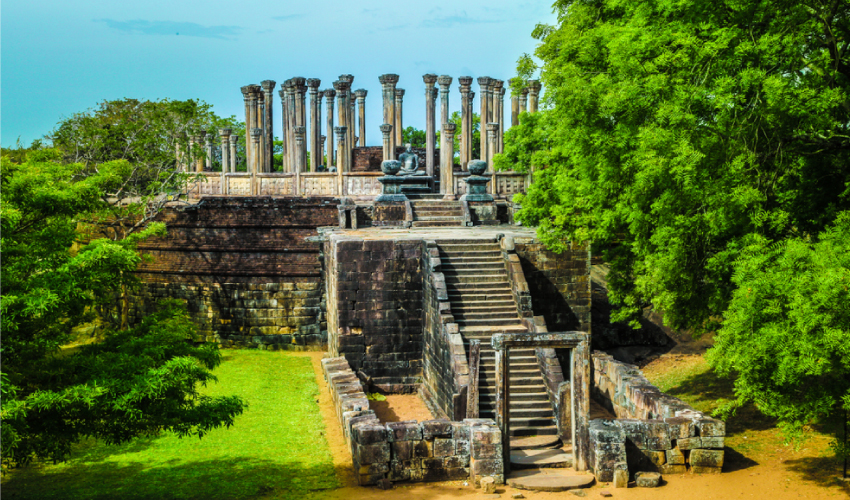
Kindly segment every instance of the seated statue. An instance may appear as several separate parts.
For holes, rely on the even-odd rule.
[[[401,168],[396,175],[401,176],[425,176],[427,172],[419,170],[419,156],[412,152],[412,146],[408,143],[406,146],[406,151],[400,155],[398,159],[401,164]]]

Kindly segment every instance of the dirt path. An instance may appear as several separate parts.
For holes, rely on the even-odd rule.
[[[779,450],[763,457],[742,455],[734,450],[727,452],[728,462],[723,474],[701,476],[689,475],[664,477],[664,486],[653,489],[616,489],[603,484],[585,490],[588,499],[601,498],[600,491],[607,490],[616,498],[640,500],[763,499],[774,500],[809,499],[850,499],[850,483],[843,483],[835,479],[834,466],[830,463],[828,473],[826,467],[829,459],[820,457],[813,449],[804,448],[798,452],[791,450]],[[373,487],[359,487],[352,471],[350,454],[341,431],[321,369],[323,353],[308,352],[302,354],[311,357],[319,389],[319,406],[327,428],[326,434],[333,457],[335,470],[342,487],[331,491],[316,493],[312,498],[332,500],[378,499],[385,500],[439,500],[457,498],[488,498],[481,491],[461,482],[427,483],[398,483],[392,490],[383,491]],[[521,493],[527,499],[569,499],[574,497],[568,493],[546,493],[517,490],[506,486],[498,489],[499,498],[511,499],[513,493]]]

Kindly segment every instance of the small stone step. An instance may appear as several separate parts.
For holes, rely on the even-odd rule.
[[[551,449],[560,446],[561,443],[559,438],[555,435],[536,435],[532,436],[526,436],[511,438],[510,442],[511,450]]]
[[[482,333],[486,332],[495,333],[523,333],[528,331],[524,326],[459,326],[459,330],[461,334],[468,333]]]
[[[573,467],[573,456],[559,449],[539,449],[535,450],[521,450],[511,451],[510,458],[512,470],[527,469],[565,468]]]
[[[511,431],[511,436],[523,436],[546,435],[557,435],[557,430],[554,425],[548,426],[535,426],[531,427],[525,426],[515,426],[511,423],[510,433]]]
[[[441,221],[412,221],[411,224],[412,227],[448,227],[463,226],[462,221]]]
[[[569,469],[554,469],[520,470],[515,472],[511,472],[506,481],[509,486],[519,489],[535,491],[556,492],[560,492],[574,489],[590,487],[595,482],[595,477],[589,473],[579,472]]]

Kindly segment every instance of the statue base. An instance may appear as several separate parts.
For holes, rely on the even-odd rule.
[[[491,180],[490,175],[470,175],[464,180],[467,184],[467,189],[466,200],[470,202],[493,202],[494,200],[493,196],[486,192],[486,185]]]
[[[382,194],[375,198],[375,202],[403,202],[409,200],[402,192],[401,188],[407,179],[405,177],[391,176],[383,176],[378,178],[378,180],[382,186]]]

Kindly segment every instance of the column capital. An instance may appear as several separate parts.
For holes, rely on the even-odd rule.
[[[305,137],[306,133],[306,127],[304,126],[297,126],[293,129],[296,135],[296,138],[299,138],[303,139]]]
[[[354,78],[354,76],[350,74],[341,74],[343,75],[339,75],[338,80],[348,83],[349,85],[353,82]]]
[[[391,132],[393,128],[391,124],[383,124],[379,127],[382,134],[386,137],[388,137]]]
[[[229,142],[233,145],[237,145],[239,137],[236,135],[234,134],[229,136]]]
[[[436,83],[438,76],[435,74],[428,73],[430,74],[426,74],[422,77],[425,84],[430,86]]]
[[[483,88],[488,86],[492,84],[493,79],[487,76],[477,77],[477,83]]]
[[[223,138],[225,138],[229,137],[232,133],[232,129],[228,128],[222,128],[218,130],[218,134]]]
[[[521,94],[525,96],[526,95],[529,93],[530,89],[527,87],[526,87],[521,90]]]
[[[403,97],[405,93],[405,89],[402,89],[398,88],[396,89],[395,90],[395,97],[396,99],[403,98]]]
[[[336,95],[336,91],[333,89],[328,88],[330,89],[325,89],[323,92],[325,97],[329,99],[333,99]]]
[[[396,84],[399,80],[399,75],[395,74],[384,74],[379,76],[379,81],[382,85],[389,84]]]
[[[499,123],[491,122],[486,124],[486,129],[488,133],[492,132],[494,133],[498,131],[499,129]]]
[[[451,76],[447,75],[441,75],[437,78],[437,82],[439,86],[443,89],[447,90],[448,86],[452,83],[453,79]]]
[[[306,78],[302,77],[294,77],[290,80],[292,84],[292,85],[296,87],[300,87],[305,86]]]
[[[499,95],[500,99],[503,99],[506,93],[506,90],[508,90],[504,87],[500,89]]]
[[[362,99],[366,97],[368,93],[369,92],[365,89],[358,89],[354,91],[354,95],[359,99]]]
[[[261,86],[264,92],[269,93],[273,92],[274,89],[276,85],[276,82],[272,80],[265,80],[261,82]]]
[[[450,122],[442,124],[442,132],[448,135],[454,135],[456,130],[456,124],[452,122]]]
[[[247,101],[250,97],[251,91],[251,85],[247,85],[240,88],[241,93],[243,94],[243,98]]]
[[[459,90],[461,94],[467,94],[470,90],[470,86],[473,80],[471,76],[462,76],[458,78],[459,86]]]
[[[262,129],[260,128],[251,128],[250,131],[252,142],[256,142],[258,141],[262,134]]]
[[[334,133],[339,137],[344,137],[347,131],[347,127],[345,126],[335,126],[334,129]]]
[[[262,87],[259,85],[254,84],[247,86],[250,88],[250,92],[254,94],[258,94],[262,93]]]
[[[278,92],[279,97],[283,100],[286,98],[286,91],[283,85],[282,85]]]
[[[318,91],[317,94],[318,99],[321,100],[324,96],[324,91]]]
[[[527,88],[529,92],[530,93],[534,94],[539,93],[542,87],[542,84],[537,80],[529,80],[527,84]]]
[[[502,80],[494,79],[492,82],[492,87],[493,85],[495,91],[499,91],[504,85],[504,81]]]
[[[336,88],[337,93],[341,93],[344,95],[350,87],[350,83],[340,80],[336,80],[338,81],[333,82],[333,86],[335,90]]]
[[[309,87],[311,92],[315,92],[318,91],[318,88],[321,83],[321,80],[316,78],[308,78],[310,79],[306,79],[305,84],[306,82],[307,87]]]

